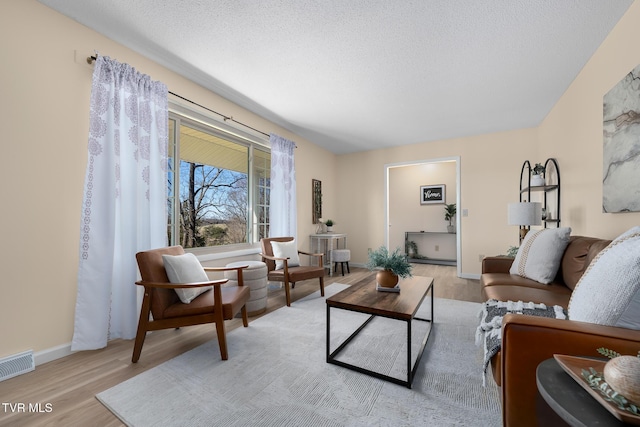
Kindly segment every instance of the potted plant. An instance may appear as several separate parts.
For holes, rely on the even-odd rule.
[[[455,203],[453,204],[446,204],[445,207],[445,215],[444,219],[448,221],[449,221],[449,225],[447,227],[447,231],[450,233],[455,233],[455,227],[453,224],[453,219],[455,216],[457,212],[457,208]]]
[[[407,244],[406,252],[409,258],[416,258],[418,254],[418,250],[417,245],[415,241],[408,241]]]
[[[514,246],[510,246],[508,250],[507,251],[506,257],[513,258],[515,258],[519,249],[519,247]]]
[[[327,219],[325,223],[326,227],[326,231],[330,233],[331,231],[332,233],[332,226],[334,225],[334,221],[330,219]]]
[[[532,169],[531,172],[532,176],[531,177],[530,185],[533,186],[544,186],[545,184],[545,180],[543,175],[545,171],[545,167],[540,163],[536,163]]]
[[[405,255],[401,253],[400,248],[396,248],[391,254],[384,245],[379,248],[369,252],[366,267],[370,270],[380,270],[376,275],[376,281],[378,285],[383,287],[392,288],[398,283],[399,277],[405,278],[412,276],[411,271],[412,267]]]

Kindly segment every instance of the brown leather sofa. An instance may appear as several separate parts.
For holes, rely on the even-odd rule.
[[[503,318],[501,351],[491,360],[492,373],[497,384],[501,386],[503,409],[503,425],[508,426],[537,426],[536,407],[537,392],[536,379],[536,369],[539,363],[558,354],[601,357],[597,352],[597,348],[604,347],[626,354],[637,354],[640,349],[640,331],[574,321],[510,314]],[[578,236],[572,236],[563,256],[559,272],[551,284],[547,285],[508,273],[514,258],[500,257],[487,257],[483,260],[481,282],[484,298],[490,299],[532,302],[567,307],[573,290],[592,259],[609,244],[610,240]]]

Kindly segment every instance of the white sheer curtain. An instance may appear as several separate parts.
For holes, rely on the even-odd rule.
[[[108,340],[116,338],[130,339],[135,336],[139,306],[135,281],[138,276],[135,252],[154,247],[166,246],[167,163],[168,115],[167,87],[163,83],[152,81],[149,76],[141,74],[129,65],[120,63],[107,57],[98,56],[94,67],[90,107],[90,126],[88,142],[88,156],[82,214],[77,296],[72,350],[87,350],[105,347]]]
[[[271,154],[270,204],[269,229],[269,237],[292,236],[297,239],[297,208],[295,166],[294,157],[295,143],[277,135],[270,134]]]

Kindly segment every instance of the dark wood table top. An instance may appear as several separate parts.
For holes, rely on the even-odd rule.
[[[376,282],[374,273],[335,295],[326,299],[326,304],[330,307],[334,307],[403,320],[410,320],[414,318],[416,312],[433,284],[433,277],[415,276],[399,280],[400,292],[386,292],[376,290]]]

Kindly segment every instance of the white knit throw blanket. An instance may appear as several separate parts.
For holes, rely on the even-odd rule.
[[[487,369],[492,357],[499,352],[501,345],[501,328],[504,315],[509,313],[561,319],[566,319],[566,312],[563,307],[556,305],[552,307],[548,307],[544,304],[539,304],[531,302],[526,303],[522,301],[499,301],[492,299],[482,304],[482,308],[479,314],[481,320],[476,332],[476,345],[484,345],[483,382],[485,386],[486,375]]]

